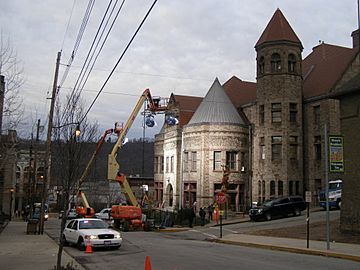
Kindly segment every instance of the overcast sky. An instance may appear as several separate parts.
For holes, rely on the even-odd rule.
[[[352,47],[351,32],[357,29],[357,0],[304,0],[300,1],[282,0],[159,0],[102,93],[88,115],[90,121],[98,120],[102,130],[112,127],[115,121],[125,122],[145,87],[150,89],[153,96],[169,97],[171,93],[204,97],[216,77],[223,83],[234,75],[243,80],[255,82],[255,53],[254,46],[276,9],[280,8],[304,46],[303,59],[307,56],[320,40],[326,43],[348,47]],[[23,67],[26,81],[21,90],[25,108],[24,122],[33,127],[39,117],[44,124],[51,104],[46,98],[50,96],[53,79],[57,52],[62,50],[61,63],[65,64],[69,61],[88,1],[84,0],[3,0],[1,4],[0,26],[3,36],[9,37]],[[82,94],[82,98],[87,109],[112,69],[152,3],[152,0],[127,0],[101,53]],[[86,29],[68,76],[61,88],[58,98],[63,98],[73,87],[109,1],[96,0]],[[142,137],[141,122],[137,121],[128,133],[128,137]],[[159,130],[160,124],[156,129],[146,129],[146,136],[153,137]],[[21,132],[22,136],[29,137],[31,129]],[[62,78],[65,67],[61,65],[59,79]]]

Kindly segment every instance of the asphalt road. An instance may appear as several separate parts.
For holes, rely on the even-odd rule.
[[[95,250],[92,254],[87,254],[78,250],[74,247],[65,247],[65,251],[72,256],[87,269],[144,269],[145,259],[149,255],[153,269],[195,269],[199,270],[206,269],[236,269],[253,270],[257,268],[275,270],[290,269],[339,269],[359,270],[359,263],[330,258],[266,250],[214,243],[206,240],[213,239],[219,229],[218,227],[210,228],[194,227],[194,229],[184,232],[171,233],[167,232],[147,232],[139,231],[122,233],[123,245],[119,250]],[[256,229],[283,227],[287,224],[295,225],[304,221],[304,216],[256,223],[249,222],[224,226],[224,233],[238,233]],[[58,240],[60,223],[58,219],[50,219],[46,224],[45,231],[54,238]],[[312,215],[313,220],[324,218],[324,212]],[[332,219],[339,213],[332,212]]]

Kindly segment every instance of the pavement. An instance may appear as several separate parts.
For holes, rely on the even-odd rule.
[[[1,269],[30,269],[45,270],[56,269],[58,248],[58,244],[46,234],[41,235],[27,234],[27,223],[20,219],[16,219],[9,222],[8,223],[0,234],[0,259]],[[86,269],[79,264],[63,249],[62,256],[62,265],[65,267],[68,263],[72,263],[75,268],[74,269],[82,270]]]
[[[55,269],[57,260],[58,244],[46,234],[46,227],[44,235],[35,235],[27,234],[27,223],[21,220],[13,220],[8,223],[0,234],[0,255],[1,269],[30,269],[35,266],[37,270],[43,270]],[[327,242],[315,241],[310,240],[308,249],[306,246],[306,240],[252,235],[232,233],[213,240],[214,241],[220,243],[268,249],[297,253],[331,257],[360,262],[360,244],[330,243],[330,249],[327,249]],[[85,269],[63,250],[62,257],[62,265],[65,266],[71,262],[76,269],[83,270]],[[250,221],[247,216],[243,216],[226,219],[223,223],[224,225]],[[161,229],[160,232],[170,231],[175,232],[181,230],[189,230],[185,227],[183,228],[169,228]],[[209,224],[206,226],[216,226],[216,224]],[[91,256],[91,254],[86,255]]]

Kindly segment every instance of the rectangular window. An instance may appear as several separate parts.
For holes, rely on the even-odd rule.
[[[298,160],[298,137],[296,136],[290,136],[290,150],[289,157],[290,155],[290,160]]]
[[[197,169],[197,152],[192,152],[191,155],[191,171],[196,171]]]
[[[264,105],[260,105],[259,110],[259,118],[260,124],[264,124],[265,118],[265,110]]]
[[[188,152],[184,152],[184,158],[183,156],[184,162],[184,167],[183,169],[186,173],[188,170],[189,155],[189,154]]]
[[[220,171],[221,169],[221,151],[214,151],[213,167],[213,170],[216,171]]]
[[[229,170],[233,171],[237,170],[236,162],[237,154],[236,152],[232,151],[230,152],[226,152],[226,165],[228,166]]]
[[[169,171],[169,157],[166,157],[166,173],[170,172]]]
[[[289,111],[290,117],[290,123],[296,123],[297,121],[297,104],[295,103],[290,103]]]
[[[173,173],[174,171],[174,156],[171,156],[170,161],[170,172]]]
[[[158,173],[159,171],[159,158],[160,157],[156,156],[154,162],[154,173]]]
[[[280,123],[281,121],[281,114],[282,112],[281,103],[272,103],[271,106],[272,119],[272,123]]]
[[[245,172],[246,168],[245,152],[242,152],[240,153],[241,157],[240,155],[241,159],[240,161],[241,171],[244,172]]]
[[[320,105],[316,106],[313,107],[314,119],[314,126],[319,126],[320,124]]]
[[[322,157],[321,150],[322,150],[321,147],[321,136],[315,136],[314,139],[314,148],[315,156],[315,160],[321,160],[321,155]]]
[[[260,137],[260,159],[263,160],[265,159],[265,139],[264,137]]]
[[[160,173],[163,173],[164,171],[164,156],[160,156]]]
[[[282,157],[282,150],[281,152],[282,146],[282,137],[280,136],[272,136],[272,160],[280,160]]]

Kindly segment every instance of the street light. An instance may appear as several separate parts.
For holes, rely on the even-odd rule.
[[[10,199],[9,214],[9,219],[11,222],[12,216],[12,206],[13,198],[14,188],[10,188]]]

